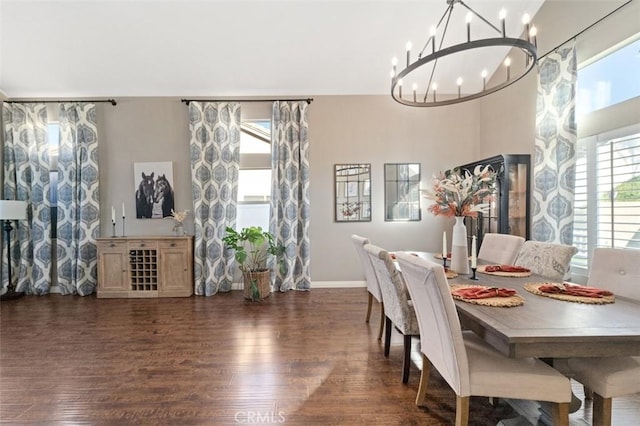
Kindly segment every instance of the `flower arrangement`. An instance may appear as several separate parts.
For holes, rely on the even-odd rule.
[[[489,165],[484,166],[477,165],[472,173],[466,170],[463,174],[451,169],[434,178],[433,190],[423,190],[423,196],[436,202],[429,207],[429,211],[435,215],[443,215],[448,217],[461,216],[477,217],[479,212],[487,213],[495,187],[496,173]]]
[[[174,221],[173,231],[177,232],[183,225],[184,220],[188,217],[189,210],[185,210],[177,212],[172,209],[171,211],[171,215]]]

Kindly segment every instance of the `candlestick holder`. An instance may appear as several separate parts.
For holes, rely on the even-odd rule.
[[[443,268],[447,269],[446,268],[447,257],[446,255],[442,257],[443,261]]]
[[[112,237],[116,237],[116,225],[115,221],[112,221]]]
[[[471,268],[472,272],[472,276],[468,279],[474,280],[478,280],[478,277],[476,275],[477,267],[473,267]]]
[[[125,216],[123,216],[122,219],[122,237],[126,236],[125,235]]]

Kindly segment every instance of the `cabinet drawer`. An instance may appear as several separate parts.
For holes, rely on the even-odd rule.
[[[187,241],[180,239],[176,239],[174,240],[163,240],[158,242],[158,247],[160,250],[167,249],[171,249],[184,250],[187,246]]]
[[[112,240],[101,240],[97,241],[97,246],[98,250],[109,251],[125,251],[127,242],[120,240],[114,239]]]

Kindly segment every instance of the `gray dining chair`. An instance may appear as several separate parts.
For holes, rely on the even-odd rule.
[[[413,303],[408,297],[405,283],[400,272],[386,250],[368,243],[364,248],[370,259],[379,283],[385,310],[385,330],[384,353],[385,357],[389,357],[392,328],[394,328],[403,335],[404,353],[402,375],[402,383],[408,383],[411,361],[411,338],[420,336]]]
[[[351,238],[359,258],[365,277],[368,294],[368,304],[365,322],[369,324],[372,309],[373,299],[375,299],[380,305],[381,312],[378,335],[378,341],[382,338],[385,320],[384,305],[377,277],[370,260],[364,248],[365,245],[370,243],[369,239],[355,234],[352,234]]]
[[[612,415],[612,398],[640,392],[640,356],[626,356],[620,357],[586,358],[568,358],[567,363],[568,369],[572,377],[585,386],[585,394],[593,393],[593,425],[611,425]],[[611,290],[618,297],[624,297],[635,300],[640,302],[640,250],[630,249],[596,248],[593,254],[588,280],[589,286]]]
[[[400,252],[396,256],[413,300],[419,326],[423,366],[416,403],[422,406],[426,397],[429,373],[431,366],[436,369],[456,394],[456,426],[468,425],[470,396],[499,397],[553,402],[553,425],[568,425],[569,403],[571,399],[571,387],[570,380],[540,360],[533,358],[508,358],[494,349],[471,331],[462,331],[456,309],[442,265]]]
[[[478,260],[503,265],[513,265],[525,240],[523,237],[514,235],[493,233],[488,233],[483,236],[481,245],[477,256]]]
[[[569,278],[570,263],[573,256],[577,251],[576,247],[562,244],[533,241],[529,240],[524,242],[514,263],[515,265],[525,267],[531,270],[532,273],[546,277],[557,281],[561,281]]]

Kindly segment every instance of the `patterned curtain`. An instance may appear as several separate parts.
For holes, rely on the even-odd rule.
[[[577,131],[575,119],[576,65],[575,45],[561,48],[543,58],[539,64],[539,80],[537,104],[534,173],[534,182],[532,220],[532,240],[573,245],[573,218]]]
[[[63,294],[78,294],[83,296],[94,293],[97,285],[97,262],[96,239],[99,235],[100,217],[98,166],[98,138],[96,122],[96,106],[91,103],[64,103],[59,105],[60,141],[58,164],[57,239],[58,284]]]
[[[194,208],[195,239],[194,266],[195,294],[209,296],[221,291],[230,291],[233,280],[233,252],[225,249],[222,239],[225,235],[227,226],[235,227],[237,208],[237,193],[239,172],[241,119],[239,103],[213,102],[202,102],[190,101],[189,106],[191,167],[192,173],[192,192]]]
[[[276,273],[275,288],[284,291],[294,288],[298,290],[309,290],[311,281],[310,276],[310,252],[309,229],[310,206],[309,199],[309,177],[307,101],[277,101],[273,103],[272,118],[272,181],[270,231],[286,248],[285,254],[286,274]]]
[[[27,221],[17,221],[18,225],[12,233],[12,278],[17,280],[16,291],[22,291],[28,294],[48,294],[51,284],[51,240],[49,162],[49,149],[47,135],[47,116],[46,105],[41,103],[3,103],[4,141],[4,199],[27,201]],[[3,283],[7,280],[7,268],[3,267]],[[2,260],[6,259],[6,253],[2,252]]]

